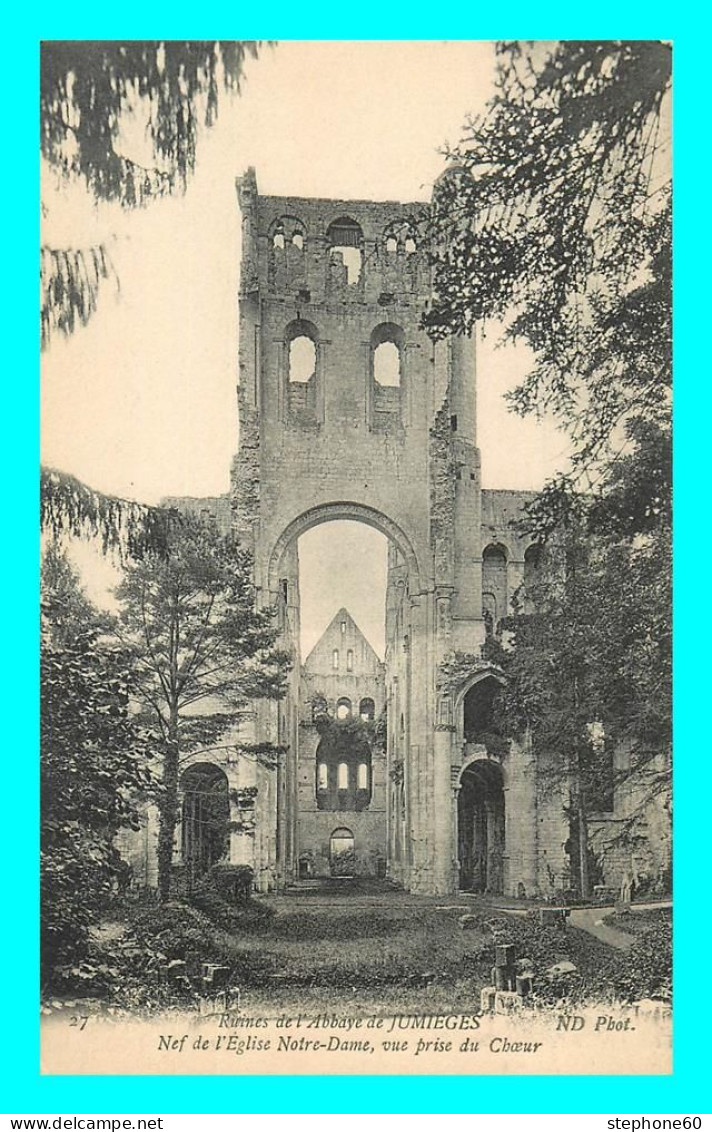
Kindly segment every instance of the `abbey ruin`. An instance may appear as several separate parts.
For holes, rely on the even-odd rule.
[[[177,869],[197,853],[204,864],[221,859],[250,865],[261,892],[331,875],[387,877],[414,893],[445,894],[463,890],[518,896],[551,894],[572,885],[566,784],[543,781],[527,741],[513,742],[505,754],[489,741],[491,714],[502,674],[480,658],[481,644],[507,613],[513,594],[538,570],[538,549],[515,526],[527,493],[481,488],[474,340],[460,336],[433,343],[419,324],[431,294],[430,269],[413,221],[423,205],[263,196],[251,169],[237,183],[242,222],[242,265],[239,299],[239,449],[234,463],[230,499],[183,501],[233,529],[253,553],[258,601],[277,606],[282,637],[296,658],[286,699],[258,702],[245,717],[238,740],[277,745],[285,754],[271,767],[225,743],[208,759],[199,755],[184,768],[182,823],[174,854]],[[388,541],[385,657],[381,662],[345,608],[339,611],[308,659],[300,657],[299,539],[310,527],[336,520],[352,520],[377,529]],[[624,819],[634,802],[629,784],[612,790],[606,809],[590,823],[593,837]],[[222,792],[229,818],[224,835],[210,842],[200,815],[201,797]],[[129,853],[138,877],[152,883],[151,822]],[[653,869],[668,847],[651,814],[649,841],[640,849],[641,865]],[[614,846],[604,859],[605,883],[616,886],[629,863]]]

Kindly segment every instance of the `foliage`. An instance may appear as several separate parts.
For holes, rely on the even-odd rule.
[[[205,914],[214,925],[232,933],[249,932],[260,928],[270,921],[274,914],[272,909],[252,898],[253,870],[248,866],[217,865],[196,884],[190,896],[191,904]]]
[[[159,887],[163,900],[168,898],[178,799],[179,764],[182,757],[195,750],[196,722],[204,729],[206,718],[217,712],[221,728],[238,722],[250,698],[281,698],[291,657],[275,647],[277,635],[272,609],[257,610],[249,556],[230,539],[221,537],[212,526],[186,516],[181,526],[170,529],[165,555],[149,555],[128,566],[116,593],[121,605],[118,632],[136,676],[136,694],[148,718],[158,733],[162,767],[162,787],[159,798]]]
[[[137,802],[150,783],[145,766],[146,737],[129,712],[131,679],[125,650],[107,639],[107,622],[89,604],[67,559],[50,545],[43,562],[41,621],[41,733],[40,756],[41,798],[41,944],[42,978],[45,985],[84,977],[82,963],[89,947],[89,929],[96,923],[114,893],[128,881],[127,869],[112,841],[121,827],[138,828]]]
[[[530,509],[529,528],[542,534],[581,508],[580,487],[606,500],[609,519],[631,458],[651,465],[653,454],[670,448],[671,314],[670,186],[668,125],[671,48],[656,41],[561,41],[554,44],[498,44],[497,92],[484,115],[469,122],[463,142],[449,153],[453,168],[438,184],[428,222],[437,296],[422,320],[433,337],[469,332],[484,319],[504,320],[504,340],[525,343],[534,351],[534,363],[523,383],[509,395],[512,407],[521,415],[551,411],[572,440],[571,470],[553,480]],[[635,502],[624,490],[619,520],[643,530],[669,503],[669,455],[653,477],[637,477]]]
[[[245,60],[257,54],[258,44],[250,42],[180,41],[45,41],[40,48],[40,151],[51,167],[67,178],[80,179],[98,201],[116,201],[126,208],[136,207],[185,188],[195,164],[199,126],[211,127],[218,114],[220,90],[239,91]],[[71,335],[78,322],[84,325],[95,311],[101,282],[116,276],[107,247],[103,244],[91,248],[66,250],[43,247],[41,263],[42,302],[41,325],[43,346],[55,331]],[[142,122],[151,153],[151,166],[141,165],[127,155],[127,126]]]
[[[444,693],[457,694],[461,689],[466,680],[479,673],[492,671],[493,667],[486,658],[481,655],[456,651],[449,654],[439,665],[437,678],[438,686]]]
[[[508,681],[503,696],[503,718],[508,734],[530,737],[542,779],[571,784],[573,794],[572,827],[576,827],[583,846],[587,815],[611,808],[612,791],[625,781],[635,782],[638,805],[617,829],[621,840],[635,838],[635,829],[652,797],[670,804],[671,658],[669,532],[664,528],[636,540],[610,538],[571,531],[515,599],[515,614],[503,622],[510,638],[506,647],[490,639],[484,650],[503,670]],[[613,771],[614,751],[628,751],[628,765]]]
[[[672,923],[663,922],[638,937],[629,950],[616,957],[616,961],[608,964],[600,973],[600,985],[602,990],[612,992],[616,998],[629,1002],[644,998],[658,998],[669,1002],[672,996]]]
[[[181,525],[183,518],[177,510],[150,506],[97,492],[72,476],[54,469],[43,467],[41,471],[40,490],[40,515],[41,531],[56,541],[68,536],[100,539],[104,553],[114,550],[130,558],[141,558],[148,551],[160,554],[165,553],[170,529]]]

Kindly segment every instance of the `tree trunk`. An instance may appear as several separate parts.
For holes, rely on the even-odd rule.
[[[588,899],[590,895],[590,884],[588,854],[588,829],[586,807],[583,793],[579,788],[577,803],[579,850],[580,889],[582,899]]]
[[[172,866],[178,806],[178,775],[179,759],[177,710],[171,708],[168,735],[168,743],[164,759],[163,774],[163,790],[159,810],[158,861],[158,889],[160,903],[166,903],[170,897]]]

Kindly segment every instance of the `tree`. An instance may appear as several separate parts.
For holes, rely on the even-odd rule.
[[[638,546],[628,539],[592,535],[585,529],[568,532],[541,555],[536,573],[515,596],[515,613],[503,623],[509,637],[506,646],[492,637],[485,645],[485,656],[499,665],[507,678],[498,720],[509,736],[529,735],[542,781],[569,786],[572,860],[578,865],[578,886],[585,897],[590,889],[588,827],[590,814],[613,810],[613,791],[627,782],[635,787],[636,805],[617,829],[620,840],[633,838],[651,800],[670,805],[671,681],[670,573],[659,565],[668,561],[668,534],[662,529]],[[626,761],[614,770],[615,752],[626,752]]]
[[[40,524],[42,533],[56,541],[66,537],[98,539],[104,553],[115,550],[123,558],[138,559],[148,552],[165,554],[170,529],[182,525],[182,515],[175,509],[146,505],[97,492],[71,475],[43,466],[40,481]]]
[[[245,60],[257,54],[258,44],[250,42],[178,41],[46,42],[41,45],[40,70],[40,108],[41,152],[48,164],[66,178],[82,179],[97,201],[116,202],[129,209],[184,189],[194,168],[199,126],[211,127],[218,114],[220,90],[239,91]],[[43,246],[41,260],[42,311],[42,342],[45,346],[54,332],[71,334],[79,323],[86,323],[94,312],[101,283],[116,276],[106,244],[82,249],[59,249]],[[126,132],[131,120],[144,122],[153,162],[145,167],[126,154]]]
[[[250,559],[231,539],[221,537],[211,526],[186,517],[181,525],[170,529],[165,555],[150,554],[128,566],[116,593],[121,604],[118,633],[129,653],[136,678],[136,694],[156,732],[162,762],[159,801],[158,867],[160,896],[165,901],[169,897],[171,866],[177,819],[180,764],[185,755],[214,743],[227,727],[238,722],[246,703],[252,698],[282,698],[291,657],[274,646],[277,636],[272,609],[256,609]],[[257,757],[270,757],[262,748],[254,750]]]
[[[97,612],[83,594],[77,575],[64,555],[51,545],[43,558],[41,620],[41,733],[40,756],[41,796],[41,957],[43,985],[48,986],[55,979],[77,980],[88,945],[90,926],[97,921],[116,887],[125,879],[125,866],[114,845],[115,834],[123,827],[138,828],[137,804],[148,787],[145,735],[130,713],[131,680],[125,650],[108,638],[108,620]]]
[[[572,440],[571,468],[548,485],[530,511],[530,527],[544,534],[584,503],[581,491],[599,498],[610,492],[623,460],[670,444],[671,324],[670,170],[668,125],[671,48],[659,42],[564,42],[553,44],[499,44],[497,92],[485,115],[470,121],[463,142],[449,153],[454,166],[438,185],[427,221],[435,276],[436,298],[422,320],[433,337],[472,331],[477,321],[502,320],[504,341],[528,343],[536,359],[525,381],[509,395],[513,409],[521,414],[552,412]],[[669,502],[670,485],[658,478],[639,483],[635,517],[655,515]]]
[[[426,221],[434,273],[436,298],[422,319],[432,337],[471,332],[486,319],[500,323],[504,342],[528,344],[535,358],[527,377],[509,396],[511,408],[522,415],[552,413],[571,442],[570,468],[550,481],[527,508],[524,525],[530,536],[549,543],[549,565],[540,576],[536,604],[529,597],[508,622],[508,648],[490,640],[485,649],[507,674],[505,725],[514,734],[530,733],[542,772],[569,783],[581,889],[589,889],[586,820],[609,777],[611,752],[622,743],[631,747],[630,774],[663,799],[669,791],[669,768],[658,766],[670,745],[671,299],[671,219],[669,141],[670,46],[657,42],[564,42],[549,44],[498,44],[497,92],[483,116],[469,121],[463,142],[449,153],[451,168],[438,184]]]

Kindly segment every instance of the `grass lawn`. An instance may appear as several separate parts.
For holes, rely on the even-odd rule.
[[[273,907],[274,917],[248,933],[221,933],[221,943],[235,971],[236,979],[252,1004],[266,1003],[305,1010],[324,1009],[373,1011],[377,1006],[433,1012],[457,1012],[479,1005],[480,988],[490,983],[495,941],[514,941],[518,958],[528,957],[540,972],[564,958],[576,963],[582,982],[594,976],[613,954],[612,949],[579,929],[543,929],[524,918],[487,908],[437,904],[431,899],[397,898],[353,908],[348,900],[327,901],[320,897],[298,901],[266,897],[264,903]],[[476,924],[464,931],[458,922],[463,913],[476,914]]]

